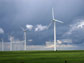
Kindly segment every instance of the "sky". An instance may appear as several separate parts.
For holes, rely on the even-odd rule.
[[[58,43],[62,44],[63,45],[67,45],[78,46],[77,49],[83,49],[84,41],[84,34],[83,36],[84,32],[84,0],[0,0],[0,38],[3,38],[5,42],[8,42],[9,40],[9,36],[13,36],[15,40],[24,40],[23,34],[23,30],[20,28],[26,28],[28,29],[27,34],[27,44],[32,45],[44,45],[47,41],[52,42],[53,42],[53,37],[54,39],[53,32],[53,22],[51,26],[48,25],[51,23],[52,17],[52,7],[54,8],[55,18],[58,20],[60,20],[64,22],[63,24],[57,23],[56,22],[57,39]]]

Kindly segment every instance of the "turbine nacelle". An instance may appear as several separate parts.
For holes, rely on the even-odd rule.
[[[27,32],[28,29],[23,29],[25,28],[21,27],[22,31]]]

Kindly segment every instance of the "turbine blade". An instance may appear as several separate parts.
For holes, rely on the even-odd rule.
[[[54,19],[54,9],[52,7],[52,19]]]
[[[52,21],[51,21],[48,26],[47,28],[50,29],[48,28],[52,25]]]
[[[26,30],[22,27],[20,28],[24,31]]]
[[[59,20],[54,19],[56,20],[54,21],[61,23],[65,23]]]
[[[57,20],[57,22],[61,23],[65,23],[64,22]]]

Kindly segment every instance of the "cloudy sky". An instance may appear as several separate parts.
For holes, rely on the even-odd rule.
[[[0,0],[0,38],[3,38],[5,42],[8,41],[9,41],[9,37],[10,35],[14,36],[14,39],[17,40],[21,40],[25,39],[23,37],[23,32],[21,28],[23,27],[28,29],[27,34],[27,38],[28,44],[37,45],[44,45],[46,41],[50,41],[53,42],[53,23],[52,25],[48,27],[48,26],[51,22],[52,18],[52,12],[51,14],[52,10],[51,11],[52,7],[54,8],[55,16],[55,18],[64,22],[64,24],[57,23],[56,28],[57,26],[57,39],[60,44],[59,40],[60,42],[61,40],[62,44],[67,44],[79,46],[83,46],[84,42],[84,34],[83,36],[84,32],[84,0]],[[81,49],[81,48],[82,47],[78,48]]]

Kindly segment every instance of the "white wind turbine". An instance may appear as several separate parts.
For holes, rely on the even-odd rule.
[[[56,22],[63,23],[65,23],[59,20],[56,20],[54,16],[54,9],[52,7],[52,20],[54,23],[54,51],[58,50],[57,49],[56,42]],[[50,26],[50,25],[49,24],[49,26]]]
[[[24,32],[24,50],[28,50],[26,49],[27,47],[26,48],[27,36],[27,29],[25,29],[21,27],[21,28]]]
[[[4,51],[4,44],[3,39],[1,39],[2,41],[2,51]]]
[[[10,51],[14,50],[13,49],[13,45],[14,37],[12,36],[11,35],[9,39],[10,41]]]

